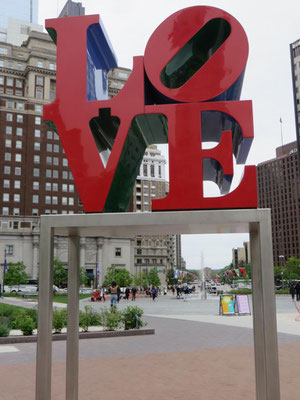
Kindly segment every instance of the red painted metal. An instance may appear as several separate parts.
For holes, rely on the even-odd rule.
[[[86,62],[87,30],[90,25],[99,23],[99,16],[89,16],[46,20],[46,27],[55,29],[57,37],[57,71],[56,98],[54,102],[44,107],[44,119],[54,122],[67,157],[85,212],[103,212],[120,159],[132,120],[138,114],[164,114],[168,121],[168,130],[170,181],[170,191],[167,198],[152,200],[152,210],[218,209],[223,208],[257,208],[256,170],[255,166],[246,166],[243,178],[239,186],[233,191],[221,197],[207,198],[203,197],[203,160],[209,158],[216,160],[221,166],[225,176],[233,176],[233,148],[232,141],[233,133],[220,124],[221,140],[215,148],[208,150],[203,149],[201,114],[206,111],[216,111],[233,118],[240,125],[241,133],[239,147],[247,153],[253,138],[252,106],[250,101],[216,101],[225,93],[225,98],[238,100],[239,94],[234,85],[242,78],[248,54],[248,45],[246,36],[242,27],[234,18],[224,11],[211,7],[198,6],[185,9],[174,14],[161,24],[150,38],[145,51],[145,57],[135,57],[133,70],[127,83],[117,96],[110,100],[94,101],[87,101],[86,86]],[[207,62],[183,85],[176,89],[171,89],[162,84],[160,77],[162,70],[183,46],[188,41],[212,18],[222,18],[230,24],[231,30],[230,35]],[[99,109],[110,108],[111,115],[119,118],[120,124],[107,165],[103,165],[89,125],[91,119],[99,116]],[[145,103],[145,73],[155,90],[149,89],[158,96],[162,95],[160,103],[149,102]],[[175,100],[179,104],[170,104],[169,99]]]

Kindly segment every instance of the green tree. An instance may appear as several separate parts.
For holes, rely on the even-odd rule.
[[[79,275],[80,285],[86,285],[88,282],[88,278],[86,274],[86,269],[84,267],[80,267],[80,272],[79,270],[80,277]]]
[[[19,262],[17,263],[8,263],[8,269],[6,273],[5,274],[4,280],[4,284],[9,286],[18,285],[26,283],[29,276],[26,272],[26,267],[24,263],[23,262]]]
[[[54,267],[53,272],[53,284],[61,288],[62,284],[67,283],[68,278],[68,274],[67,270],[63,267],[63,263],[57,258],[54,258],[53,263]]]
[[[116,277],[117,279],[117,272],[116,268],[114,264],[111,265],[111,266],[107,268],[107,271],[104,277],[104,280],[103,285],[106,286],[110,286],[113,280],[117,282]]]
[[[134,275],[134,279],[133,281],[135,286],[146,287],[148,286],[148,283],[146,274],[144,272],[140,272],[142,273],[136,274]]]
[[[149,285],[158,286],[162,285],[161,284],[160,277],[159,279],[158,273],[156,268],[152,268],[147,275],[147,278]]]
[[[109,268],[108,266],[107,272],[104,277],[104,281],[103,285],[106,286],[110,286],[113,280],[114,281],[115,281],[119,287],[120,286],[124,287],[126,286],[130,286],[133,280],[128,270],[124,269],[116,269],[115,265],[113,263]]]
[[[283,269],[283,273],[284,279],[289,280],[300,279],[300,259],[294,258],[296,257],[292,257],[290,258],[289,258],[285,265]]]

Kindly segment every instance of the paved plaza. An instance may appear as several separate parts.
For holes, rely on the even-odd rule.
[[[161,296],[155,301],[145,298],[139,298],[136,302],[121,300],[118,307],[122,308],[134,304],[144,308],[147,327],[156,329],[155,335],[146,336],[80,340],[80,373],[79,398],[88,400],[101,399],[109,400],[156,399],[180,399],[184,398],[229,400],[255,400],[255,390],[252,316],[218,316],[218,298],[214,295],[203,301],[198,295],[192,295],[187,302],[177,299],[171,295]],[[299,397],[300,389],[299,373],[300,369],[300,323],[297,311],[289,296],[276,296],[281,388],[281,400],[288,400]],[[35,360],[36,343],[0,346],[0,398],[6,400],[34,400]],[[52,398],[56,400],[65,399],[65,342],[53,342]],[[109,303],[92,303],[87,299],[80,302],[82,308],[88,304],[98,310],[103,307],[108,307]],[[23,305],[32,306],[32,302],[22,302]],[[6,300],[19,304],[20,300]]]

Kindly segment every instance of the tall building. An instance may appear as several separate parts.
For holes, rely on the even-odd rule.
[[[10,43],[19,46],[28,38],[29,33],[33,30],[42,32],[44,28],[40,25],[38,25],[38,0],[13,0],[9,1],[2,1],[0,5],[0,42]]]
[[[60,14],[59,13],[59,18],[64,17],[76,16],[80,16],[85,15],[85,9],[86,8],[82,7],[82,3],[77,2],[77,3],[70,0],[67,0]]]
[[[258,197],[259,208],[271,208],[273,252],[274,265],[283,265],[291,257],[300,258],[300,203],[299,182],[298,155],[297,142],[292,142],[276,149],[276,158],[258,164],[257,169]]]
[[[235,268],[242,266],[251,262],[249,242],[244,242],[242,247],[232,249],[232,263]]]
[[[9,1],[1,1],[0,8],[0,28],[7,28],[8,20],[10,18],[12,18],[36,24],[38,23],[38,7],[39,3],[38,0],[11,0]]]
[[[291,63],[292,77],[293,88],[294,102],[295,115],[296,133],[296,137],[298,149],[298,162],[299,174],[300,172],[300,39],[290,44]]]

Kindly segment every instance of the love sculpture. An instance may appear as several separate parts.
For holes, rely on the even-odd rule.
[[[256,166],[245,166],[243,178],[236,189],[229,193],[233,175],[233,154],[238,165],[245,163],[253,138],[252,101],[239,101],[248,53],[248,44],[246,34],[237,20],[227,13],[219,9],[205,6],[197,6],[184,9],[170,16],[157,28],[148,41],[144,56],[133,57],[133,70],[127,82],[118,95],[109,100],[107,94],[107,74],[110,69],[117,67],[116,58],[97,15],[46,20],[46,28],[57,45],[56,100],[44,108],[44,120],[50,121],[58,133],[71,169],[85,212],[118,212],[126,210],[146,147],[151,144],[168,143],[169,149],[170,191],[165,198],[152,200],[152,210],[179,210],[249,208],[257,208]],[[222,197],[203,197],[203,180],[210,180],[218,184]],[[219,142],[214,148],[208,149],[203,148],[204,142]]]

